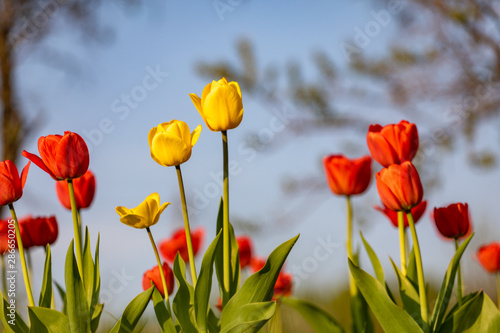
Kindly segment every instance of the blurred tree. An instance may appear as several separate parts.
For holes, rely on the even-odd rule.
[[[435,165],[441,156],[437,152],[453,150],[462,135],[467,139],[465,143],[469,161],[472,165],[484,168],[494,167],[499,151],[477,148],[474,139],[480,125],[498,118],[500,107],[500,3],[486,0],[413,0],[405,1],[384,0],[373,2],[373,25],[378,25],[379,30],[392,24],[392,36],[383,55],[375,56],[369,53],[370,40],[378,37],[361,30],[353,39],[340,42],[339,47],[348,65],[343,65],[341,61],[334,62],[326,52],[315,52],[312,57],[317,73],[313,79],[304,77],[302,65],[290,61],[284,70],[271,65],[261,69],[257,67],[251,41],[243,39],[236,44],[241,63],[235,64],[223,60],[216,63],[201,62],[197,66],[198,74],[211,79],[225,76],[240,83],[242,88],[254,99],[263,102],[268,110],[281,107],[284,101],[293,106],[296,115],[287,126],[291,133],[312,135],[320,130],[351,129],[365,134],[369,124],[383,121],[378,114],[365,112],[376,110],[399,112],[402,118],[409,117],[419,124],[421,135],[421,147],[416,163],[420,164],[428,186],[437,184],[439,178],[435,171]],[[287,183],[287,189],[301,188],[307,184],[312,184],[313,180],[309,177]],[[259,147],[258,136],[249,137],[249,141]]]
[[[21,48],[27,49],[36,47],[56,26],[55,22],[62,19],[66,21],[67,25],[81,31],[84,37],[98,40],[105,36],[103,26],[97,18],[96,13],[104,0],[0,0],[0,64],[1,90],[0,95],[2,115],[1,137],[2,143],[2,160],[8,159],[15,161],[19,153],[22,140],[36,123],[27,124],[24,118],[19,101],[19,87],[16,86],[14,72],[19,60]],[[123,4],[128,6],[140,4],[140,0],[117,0],[116,3]]]

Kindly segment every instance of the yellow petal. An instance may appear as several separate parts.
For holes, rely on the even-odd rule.
[[[191,134],[191,147],[193,147],[197,141],[200,135],[202,128],[201,124],[200,126],[199,124]]]
[[[190,93],[189,95],[193,103],[198,111],[202,116],[203,118],[203,114],[201,105],[201,101],[200,97],[199,97],[195,94],[194,93]]]
[[[191,154],[191,145],[186,145],[185,141],[178,137],[172,135],[168,133],[160,133],[155,136],[153,140],[152,153],[156,159],[161,165],[166,166],[175,166],[183,163],[188,160]]]
[[[221,131],[231,129],[237,127],[241,121],[243,110],[241,98],[239,96],[236,89],[227,85],[225,86],[220,86],[215,90],[213,90],[207,97],[203,105],[204,112],[206,119],[207,126],[209,125],[214,129],[212,130]]]
[[[231,88],[236,89],[237,92],[239,97],[241,98],[241,96],[242,96],[240,87],[238,83],[234,81],[233,81],[228,84]]]
[[[148,137],[148,141],[150,149],[151,149],[152,145],[152,141],[157,132],[157,127],[153,127],[149,132]]]
[[[162,213],[166,208],[166,207],[172,203],[169,202],[165,202],[167,203],[163,203],[159,208],[159,209],[156,214],[154,218],[154,220],[153,224],[156,224],[158,222],[159,218]]]

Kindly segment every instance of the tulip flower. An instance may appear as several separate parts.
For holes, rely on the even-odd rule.
[[[386,168],[384,168],[376,174],[376,182],[379,195],[384,205],[391,210],[396,211],[409,211],[416,206],[422,201],[423,193],[423,189],[418,172],[411,162],[404,162],[400,165],[394,164]]]
[[[40,246],[44,247],[48,244],[53,244],[57,240],[58,234],[58,225],[55,216],[45,217],[34,217],[29,216],[25,218],[20,220],[19,219],[19,224],[21,233],[21,237],[23,242],[24,248],[27,249],[31,247]]]
[[[236,238],[237,244],[238,242],[239,256],[239,260],[241,269],[242,269],[250,265],[252,257],[252,242],[250,238],[250,237],[245,236],[241,236]]]
[[[243,116],[242,94],[238,83],[233,81],[228,83],[226,79],[222,78],[221,80],[210,83],[206,85],[202,93],[201,99],[194,93],[189,94],[193,103],[203,119],[208,128],[212,131],[226,131],[237,127],[241,123]]]
[[[480,263],[487,272],[491,273],[500,273],[500,243],[496,242],[491,243],[480,247],[477,253],[477,257]]]
[[[83,209],[88,208],[91,204],[93,200],[95,192],[96,183],[94,174],[89,170],[81,177],[73,180],[75,196],[76,205],[77,209]],[[67,209],[71,210],[70,196],[67,182],[63,181],[56,181],[56,190],[58,198],[61,204]]]
[[[393,124],[382,127],[381,125],[370,125],[367,136],[367,144],[372,157],[375,160],[383,166],[387,167],[393,164],[400,164],[406,161],[412,161],[417,152],[419,145],[418,131],[416,125],[405,120],[403,120],[398,124]]]
[[[464,204],[460,203],[455,203],[446,207],[434,208],[433,217],[437,228],[441,235],[447,238],[455,239],[464,237],[471,233],[471,226],[467,203]]]
[[[398,212],[391,210],[385,206],[382,207],[375,205],[374,208],[383,213],[387,217],[394,227],[398,227]],[[413,216],[414,221],[415,225],[423,215],[426,209],[427,205],[427,201],[422,201],[416,206],[411,209],[412,216]],[[404,227],[406,228],[409,226],[407,217],[404,214]]]
[[[9,160],[4,161],[0,162],[0,206],[8,205],[16,201],[22,197],[23,191],[24,186],[26,181],[29,168],[30,162],[24,167],[20,176],[17,168],[13,162]]]
[[[0,219],[0,255],[2,255],[6,253],[10,249],[9,245],[8,230],[9,225],[8,224],[8,220],[6,219]]]
[[[144,273],[142,282],[143,290],[148,290],[151,286],[151,282],[153,282],[155,286],[158,290],[162,296],[165,296],[165,292],[163,286],[160,271],[158,265],[149,270]],[[166,262],[162,264],[163,271],[166,281],[168,293],[170,295],[172,294],[174,287],[174,276],[172,271]]]
[[[187,245],[185,229],[180,229],[175,232],[171,238],[163,241],[159,244],[159,250],[164,259],[170,262],[174,262],[177,252],[185,262],[189,262],[189,258]],[[199,229],[193,230],[191,234],[193,249],[193,255],[195,256],[199,250],[205,233],[204,229],[200,227]]]
[[[188,161],[191,155],[192,148],[197,141],[201,131],[201,125],[198,125],[193,132],[190,132],[188,125],[185,122],[177,120],[171,120],[173,121],[163,123],[151,129],[149,133],[148,140],[152,158],[159,164],[163,166],[176,166]]]
[[[132,227],[141,229],[148,228],[153,225],[157,223],[161,214],[167,206],[171,204],[170,202],[164,203],[160,205],[160,198],[158,193],[152,193],[140,204],[136,207],[131,209],[121,206],[116,207],[116,211],[120,216],[120,221],[123,223]]]
[[[368,155],[357,159],[349,159],[341,155],[331,155],[324,158],[323,160],[326,176],[328,183],[332,192],[338,195],[354,195],[362,193],[367,189],[371,179],[371,159]]]
[[[66,131],[63,136],[59,135],[51,135],[40,137],[38,141],[38,148],[40,157],[26,151],[22,151],[22,155],[29,159],[44,171],[48,173],[54,180],[65,180],[77,178],[83,176],[87,170],[89,165],[89,150],[84,140],[76,133]]]

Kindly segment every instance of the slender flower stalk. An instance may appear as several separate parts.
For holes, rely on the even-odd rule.
[[[169,295],[165,276],[161,262],[161,261],[155,242],[149,227],[146,227],[147,232],[151,242],[156,258],[162,282],[163,289],[165,294],[164,296],[167,304],[169,304]]]
[[[399,231],[400,249],[401,271],[404,277],[407,275],[406,249],[406,235],[404,223],[404,212],[402,211],[398,211],[398,227]]]
[[[352,262],[353,260],[352,239],[352,207],[351,200],[349,195],[346,196],[347,212],[347,239],[346,246],[348,257]],[[350,288],[350,292],[351,296],[355,296],[357,293],[357,287],[356,287],[354,279],[351,273],[349,271]]]
[[[412,236],[413,244],[415,255],[417,272],[419,291],[421,314],[422,320],[426,323],[428,323],[428,313],[427,300],[425,286],[424,274],[421,256],[420,249],[413,218],[411,211],[407,211],[407,217]]]
[[[192,279],[193,285],[195,288],[197,281],[197,276],[194,258],[193,246],[192,241],[190,226],[189,222],[188,211],[185,194],[183,180],[180,165],[177,165],[176,168],[178,179],[180,194],[182,203],[184,222],[186,238],[187,247]]]
[[[23,276],[28,298],[28,302],[29,306],[35,306],[34,300],[31,287],[28,270],[22,241],[18,220],[15,211],[14,206],[10,202],[9,207],[12,217],[14,221],[17,241],[23,272]]]
[[[228,159],[228,146],[227,131],[223,130],[225,131],[221,131],[222,135],[223,149],[223,256],[223,285],[226,292],[229,292],[230,288],[230,253],[231,251],[230,246],[229,223],[229,182]]]
[[[462,278],[460,261],[458,265],[457,276],[457,293],[458,305],[461,306],[462,304],[463,287]],[[455,238],[455,247],[456,251],[457,251],[459,247],[458,238]]]
[[[83,256],[82,252],[81,231],[81,226],[80,228],[76,202],[74,188],[72,179],[67,180],[70,199],[72,209],[73,223],[75,242],[78,269],[83,282],[84,277],[83,272]]]

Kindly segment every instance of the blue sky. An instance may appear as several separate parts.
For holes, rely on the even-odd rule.
[[[42,124],[26,141],[24,148],[35,153],[38,136],[59,133],[69,130],[81,133],[91,148],[91,168],[97,176],[97,193],[92,208],[82,213],[83,220],[89,227],[94,241],[99,230],[101,237],[101,266],[104,290],[108,290],[109,311],[114,312],[140,291],[143,272],[156,263],[145,231],[130,228],[120,223],[114,208],[119,205],[134,207],[152,192],[158,192],[162,200],[172,202],[152,230],[158,242],[183,224],[175,169],[161,167],[151,159],[147,139],[148,131],[159,123],[175,119],[185,120],[192,129],[203,122],[187,94],[200,93],[208,81],[196,74],[194,67],[197,61],[236,60],[235,42],[243,36],[254,42],[259,67],[273,63],[281,69],[291,59],[308,63],[313,50],[324,50],[343,66],[348,64],[339,46],[356,36],[358,29],[366,29],[374,19],[372,12],[384,9],[381,4],[364,1],[338,2],[334,1],[272,1],[230,1],[232,10],[218,13],[212,2],[170,1],[160,4],[150,4],[137,12],[128,13],[115,5],[105,5],[98,20],[112,28],[114,40],[103,45],[82,41],[77,33],[59,22],[54,32],[37,50],[21,49],[16,80],[28,118],[42,115]],[[368,153],[362,138],[342,132],[284,140],[282,134],[288,131],[285,121],[276,131],[276,113],[283,114],[294,108],[284,99],[280,110],[267,110],[265,106],[243,95],[245,114],[241,126],[229,132],[230,159],[237,163],[237,172],[231,178],[231,216],[236,218],[258,222],[263,230],[255,241],[256,252],[264,257],[280,243],[301,232],[301,237],[287,264],[288,269],[310,265],[316,248],[328,240],[336,244],[335,250],[299,283],[298,292],[316,294],[322,289],[312,287],[319,282],[329,290],[339,291],[339,287],[329,281],[333,278],[347,286],[344,244],[344,200],[330,194],[327,189],[293,198],[283,197],[280,187],[283,177],[322,173],[321,158],[325,154],[342,152],[351,138],[360,155]],[[498,171],[482,174],[464,165],[466,150],[443,158],[444,175],[443,186],[429,197],[429,206],[468,201],[476,226],[485,225],[482,232],[484,243],[500,236],[489,224],[496,217],[491,207],[499,181]],[[191,218],[193,226],[204,226],[212,237],[221,188],[216,180],[221,169],[222,156],[220,135],[204,127],[190,160],[182,166],[188,199],[193,207]],[[60,238],[54,246],[54,277],[63,281],[62,263],[73,232],[70,212],[63,210],[56,199],[53,179],[32,165],[23,197],[16,205],[19,214],[56,215],[60,226]],[[373,183],[366,194],[354,200],[355,214],[364,220],[364,233],[383,261],[387,270],[391,269],[386,255],[398,258],[397,233],[371,206],[380,203]],[[452,245],[439,240],[427,214],[418,225],[423,249],[424,263],[431,278],[439,282],[452,253]],[[271,153],[247,151],[243,146],[246,135],[252,132],[273,134],[268,138],[281,147]],[[368,55],[380,54],[396,27],[392,20],[361,50]],[[398,122],[401,116],[392,110],[377,110],[366,104],[360,116],[382,124]],[[488,124],[480,134],[479,143],[491,144],[489,138],[496,135],[496,127]],[[42,250],[33,252],[36,273],[42,268]],[[473,250],[468,251],[466,267],[479,271],[479,266],[471,260]],[[305,212],[296,211],[306,199],[314,204]],[[491,282],[488,276],[480,272],[478,282]],[[47,56],[47,50],[54,50],[58,57]],[[472,249],[481,245],[478,241],[471,244]]]

